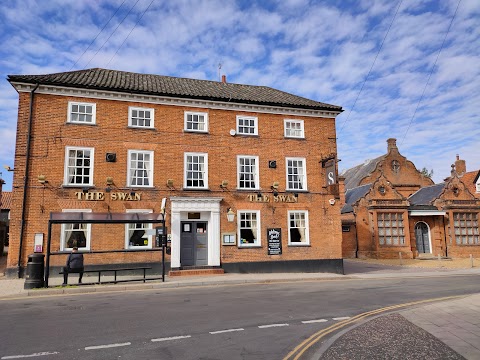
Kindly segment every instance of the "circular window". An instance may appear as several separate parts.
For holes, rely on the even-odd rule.
[[[381,195],[385,195],[386,191],[385,187],[384,186],[380,186],[378,189],[378,190]]]

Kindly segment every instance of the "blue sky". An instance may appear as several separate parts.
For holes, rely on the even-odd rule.
[[[339,169],[346,169],[386,153],[386,139],[395,137],[400,151],[420,169],[424,167],[434,171],[434,180],[439,183],[448,175],[457,153],[467,164],[467,171],[480,170],[480,2],[476,0],[423,1],[419,0],[344,0],[332,1],[282,0],[244,1],[218,0],[7,0],[2,2],[0,12],[0,163],[6,191],[11,189],[12,176],[2,165],[14,166],[14,158],[18,95],[6,80],[8,74],[40,74],[96,67],[155,74],[213,80],[219,80],[219,66],[229,82],[268,86],[319,101],[342,106],[345,110],[337,119]]]

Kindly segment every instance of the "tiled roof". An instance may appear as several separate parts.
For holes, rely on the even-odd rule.
[[[372,172],[373,172],[377,165],[386,155],[381,156],[376,158],[372,160],[368,160],[362,164],[356,166],[352,168],[346,170],[340,175],[345,177],[345,189],[352,189],[358,186],[361,180]]]
[[[440,184],[438,184],[421,188],[413,194],[408,198],[409,201],[412,206],[427,205],[431,205],[434,200],[440,195],[445,186],[445,182]]]
[[[480,177],[480,170],[475,170],[477,171],[473,171],[465,173],[461,178],[462,181],[467,187],[472,194],[477,197],[480,197],[480,194],[476,192],[476,180],[477,182],[479,175]]]
[[[5,209],[7,210],[11,209],[12,201],[13,197],[13,193],[11,191],[9,192],[2,192],[1,194],[0,205],[0,209],[5,210]]]
[[[217,101],[242,103],[321,110],[326,110],[339,112],[343,111],[341,106],[332,105],[312,100],[264,86],[257,86],[173,77],[148,74],[143,74],[96,68],[84,70],[41,75],[8,75],[8,81],[13,82],[61,86],[66,87],[83,88],[131,93]]]
[[[373,184],[367,184],[361,186],[350,189],[347,190],[345,194],[345,201],[346,203],[341,210],[341,214],[346,213],[353,212],[353,208],[352,205],[359,199],[367,194],[370,189],[372,185]]]

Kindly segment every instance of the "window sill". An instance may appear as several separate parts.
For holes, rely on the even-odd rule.
[[[77,125],[82,125],[94,126],[98,125],[95,123],[79,122],[78,122],[66,121],[67,126],[68,124]]]
[[[261,137],[257,134],[247,134],[236,132],[235,136],[242,137],[251,137],[258,138]]]
[[[207,131],[202,131],[188,130],[184,129],[183,131],[184,133],[197,134],[209,134],[209,132]]]
[[[157,129],[153,127],[149,127],[133,126],[129,126],[131,125],[127,126],[128,129],[143,130],[152,130],[156,131]]]
[[[84,189],[93,190],[95,189],[95,185],[89,185],[71,184],[62,184],[62,188],[66,188],[75,189],[73,188]]]
[[[306,244],[298,243],[299,244],[294,243],[290,243],[289,242],[288,247],[311,247],[311,245],[310,244]]]
[[[184,188],[186,187],[182,188],[183,191],[212,191],[208,188]]]
[[[241,249],[251,249],[253,248],[258,249],[263,247],[260,245],[250,245],[252,246],[246,245],[238,245],[238,248]]]
[[[302,140],[306,140],[306,138],[304,137],[298,137],[288,136],[284,136],[284,139],[288,140],[287,139]]]

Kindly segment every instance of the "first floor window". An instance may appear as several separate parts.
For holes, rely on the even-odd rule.
[[[461,245],[479,245],[479,234],[478,213],[454,213],[454,228],[455,234],[456,244]]]
[[[287,177],[287,190],[307,190],[306,173],[306,167],[304,158],[286,158],[287,167],[286,165]]]
[[[93,185],[93,164],[94,148],[66,147],[65,164],[65,173],[64,184],[67,185],[78,186]]]
[[[257,167],[258,161],[258,157],[246,156],[238,156],[237,171],[238,169],[238,189],[258,189],[259,185],[259,177]]]
[[[95,124],[95,120],[96,104],[92,103],[69,102],[69,106],[67,122],[85,124]]]
[[[68,224],[62,224],[61,229],[61,240],[60,249],[61,251],[72,250],[73,247],[78,247],[79,250],[90,250],[91,224]],[[91,209],[69,209],[67,210],[63,210],[63,212],[91,212]]]
[[[239,247],[246,246],[260,246],[260,211],[239,211],[238,214]]]
[[[184,182],[186,188],[208,188],[208,155],[201,153],[185,153],[185,178]]]
[[[153,229],[153,224],[149,223],[148,224],[138,223],[131,223],[126,225],[126,249],[152,248],[152,240],[153,236],[147,234],[147,230]],[[152,213],[152,210],[141,210],[127,210],[127,213]]]
[[[129,159],[128,178],[127,180],[128,186],[137,187],[146,187],[153,186],[153,151],[148,151],[128,150]]]
[[[398,245],[402,246],[405,245],[405,237],[404,230],[403,213],[377,213],[377,221],[379,241],[379,245]]]
[[[289,230],[289,244],[294,245],[305,244],[309,244],[309,236],[308,215],[308,211],[288,211],[289,222],[288,226]]]

